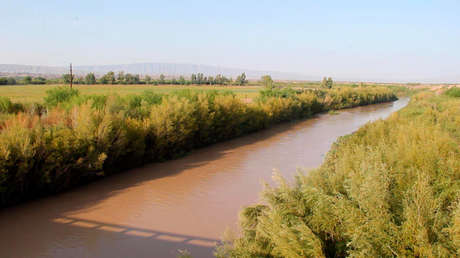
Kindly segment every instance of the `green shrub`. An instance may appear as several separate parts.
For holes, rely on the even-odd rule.
[[[316,113],[339,108],[375,103],[392,100],[395,96],[386,88],[360,88],[345,90],[334,89],[317,92],[311,91],[297,92],[288,96],[275,94],[260,101],[247,104],[231,92],[179,90],[170,94],[161,96],[151,92],[123,97],[115,95],[109,96],[87,96],[79,95],[78,91],[67,88],[54,88],[48,92],[45,102],[48,108],[46,113],[41,112],[41,106],[28,107],[30,111],[3,118],[0,131],[0,207],[32,197],[58,192],[93,179],[150,162],[160,161],[182,156],[193,149],[263,129],[275,123],[308,117]]]
[[[445,95],[452,97],[460,97],[460,88],[456,87],[452,87],[454,88],[451,88],[446,91],[445,90]]]
[[[0,97],[0,112],[3,113],[9,113],[10,109],[12,104],[9,98],[4,97]]]
[[[277,175],[278,187],[266,187],[264,194],[264,205],[251,206],[242,211],[240,224],[242,229],[242,236],[217,248],[217,257],[420,257],[455,257],[460,255],[460,134],[460,101],[423,93],[414,97],[409,106],[387,119],[368,124],[353,134],[339,139],[329,152],[322,166],[306,174],[299,174],[292,185]]]
[[[75,97],[79,96],[79,92],[77,89],[73,89],[68,87],[57,87],[46,91],[47,95],[44,100],[45,100],[46,105],[53,107],[57,106],[58,104],[70,101],[73,97]]]
[[[0,96],[0,113],[11,113],[15,114],[19,112],[23,112],[24,110],[24,105],[20,103],[15,103],[11,102],[9,98],[3,97]]]

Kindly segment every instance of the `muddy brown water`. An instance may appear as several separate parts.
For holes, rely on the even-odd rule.
[[[385,117],[408,104],[408,99],[402,99],[395,102],[343,110],[336,114],[323,114],[308,120],[283,124],[267,130],[197,150],[181,159],[150,165],[107,178],[62,194],[30,202],[0,211],[0,257],[176,257],[179,249],[189,251],[195,257],[212,257],[214,246],[227,228],[237,230],[238,213],[242,207],[258,202],[263,181],[270,182],[274,168],[287,178],[292,178],[298,168],[304,168],[306,174],[309,169],[319,166],[332,143],[340,136],[351,133],[367,122]]]

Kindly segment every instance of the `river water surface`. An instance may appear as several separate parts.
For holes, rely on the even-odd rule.
[[[343,110],[334,115],[323,114],[304,121],[283,124],[267,130],[197,150],[182,159],[149,165],[107,178],[56,196],[45,198],[9,208],[0,211],[0,257],[158,257],[162,258],[177,257],[178,249],[190,251],[193,257],[212,257],[213,247],[227,228],[237,230],[238,213],[242,207],[258,201],[263,181],[270,182],[274,168],[287,178],[292,178],[298,168],[310,169],[319,166],[331,145],[338,137],[351,133],[367,122],[383,118],[405,106],[409,99],[402,99],[395,102]]]

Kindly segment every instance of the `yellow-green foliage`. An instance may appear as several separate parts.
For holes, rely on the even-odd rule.
[[[460,100],[426,93],[414,96],[409,106],[387,119],[368,124],[353,134],[341,138],[333,147],[320,168],[297,176],[294,184],[290,185],[278,176],[279,187],[265,189],[264,196],[267,204],[247,208],[243,211],[241,220],[242,236],[232,242],[218,248],[218,255],[222,257],[419,257],[454,257],[460,253],[460,167]]]
[[[0,123],[0,206],[20,201],[32,197],[57,192],[92,179],[149,162],[165,160],[180,156],[196,148],[259,130],[278,122],[307,117],[315,113],[335,108],[341,108],[393,100],[396,96],[390,91],[383,88],[356,89],[303,92],[287,98],[271,97],[259,102],[246,103],[232,93],[181,91],[164,97],[148,91],[142,95],[122,97],[118,96],[82,96],[75,92],[68,94],[65,89],[55,89],[47,99],[47,112],[36,112],[32,109],[16,115],[11,114]]]

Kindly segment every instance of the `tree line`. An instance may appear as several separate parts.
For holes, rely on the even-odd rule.
[[[73,84],[84,84],[88,85],[99,84],[140,84],[163,85],[232,85],[246,85],[248,81],[245,73],[243,73],[234,80],[221,74],[214,76],[206,76],[202,73],[193,74],[188,78],[183,76],[168,78],[163,74],[161,74],[156,78],[146,75],[142,77],[138,74],[134,74],[121,72],[115,73],[111,71],[98,78],[94,73],[89,73],[84,76],[77,76],[73,75]],[[69,84],[71,80],[71,74],[65,74],[60,78],[55,78],[33,77],[29,76],[21,77],[0,77],[0,85],[17,85],[40,84],[58,84],[60,83]]]
[[[116,74],[112,71],[111,71],[98,78],[97,78],[94,73],[89,73],[84,76],[78,77],[74,76],[73,81],[74,84],[141,84],[164,85],[189,85],[193,84],[202,85],[244,85],[248,83],[248,81],[245,73],[243,73],[234,80],[223,75],[219,74],[215,76],[206,76],[202,73],[192,74],[189,79],[183,76],[168,78],[163,74],[160,74],[158,78],[154,78],[148,75],[142,77],[138,74],[135,74],[120,72]],[[62,76],[62,80],[65,84],[70,83],[71,78],[70,74],[65,74]]]
[[[17,85],[36,84],[56,83],[59,81],[55,79],[53,80],[47,79],[43,77],[36,77],[27,76],[23,77],[18,77],[20,78],[12,77],[0,77],[0,85]]]

